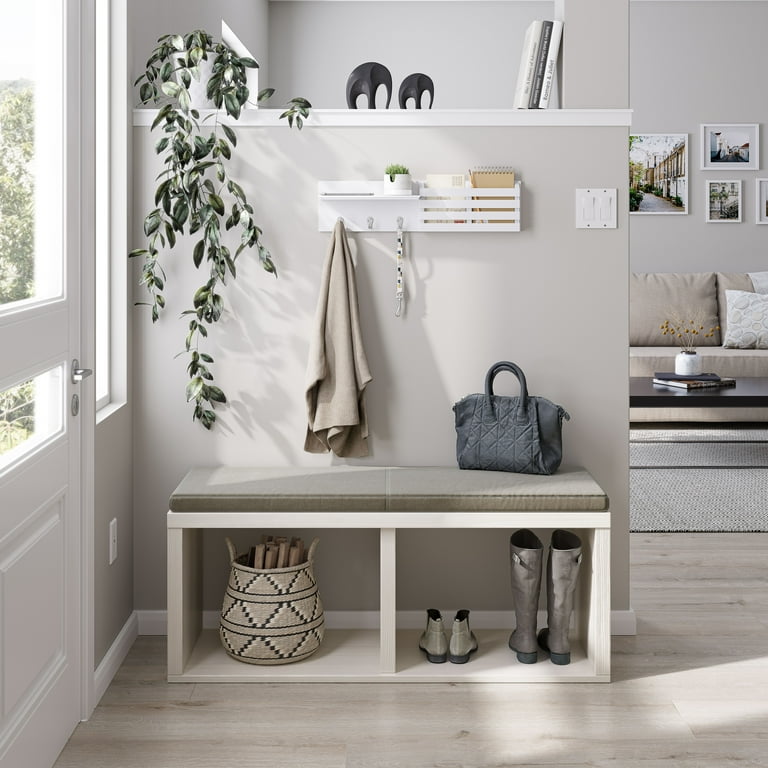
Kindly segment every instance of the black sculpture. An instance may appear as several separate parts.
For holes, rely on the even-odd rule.
[[[416,110],[421,108],[421,98],[423,93],[428,92],[430,97],[429,109],[431,109],[434,101],[434,85],[432,79],[424,73],[413,73],[405,78],[399,88],[399,105],[401,109],[406,109],[406,104],[409,98],[414,98]]]
[[[357,109],[356,103],[358,95],[365,94],[368,98],[368,109],[376,109],[375,98],[377,89],[380,85],[384,85],[387,93],[386,108],[389,108],[392,91],[392,75],[385,65],[374,62],[366,62],[356,67],[349,76],[346,88],[347,105],[351,109]]]

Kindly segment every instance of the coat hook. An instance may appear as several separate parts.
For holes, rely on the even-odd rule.
[[[373,229],[374,222],[374,218],[372,216],[368,216],[370,217],[367,217],[367,225],[369,230]]]

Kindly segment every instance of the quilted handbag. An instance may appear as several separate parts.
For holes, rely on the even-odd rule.
[[[485,394],[470,394],[453,405],[457,438],[457,458],[459,468],[550,475],[558,469],[562,458],[561,428],[563,419],[570,419],[569,414],[560,406],[545,398],[528,395],[526,376],[517,365],[511,362],[501,361],[491,366],[485,378]],[[520,393],[518,397],[494,396],[493,383],[496,375],[502,371],[512,372],[519,379]]]
[[[227,537],[226,542],[230,555],[231,567],[229,580],[223,601],[220,624],[220,637],[226,653],[239,661],[260,665],[276,665],[299,661],[311,655],[320,647],[324,634],[324,613],[313,572],[314,556],[319,541],[316,537],[310,546],[306,562],[283,568],[257,569],[246,566],[247,553],[238,557],[233,543]]]

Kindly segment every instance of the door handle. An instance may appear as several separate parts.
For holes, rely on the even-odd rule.
[[[73,359],[71,367],[71,380],[73,384],[79,383],[89,376],[93,375],[93,369],[88,369],[80,368],[79,359]]]

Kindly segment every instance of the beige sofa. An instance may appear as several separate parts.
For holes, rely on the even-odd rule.
[[[673,310],[682,314],[699,313],[706,330],[718,327],[709,338],[701,338],[696,350],[704,359],[703,370],[730,377],[768,377],[768,335],[745,333],[745,316],[738,309],[738,299],[747,303],[753,316],[757,313],[759,322],[768,328],[768,273],[707,273],[635,273],[630,276],[630,376],[651,376],[658,371],[674,371],[674,356],[680,351],[674,338],[663,334],[660,327]],[[715,409],[693,408],[659,409],[630,409],[630,421],[742,421],[768,421],[768,408],[719,408]],[[732,327],[728,330],[729,298]]]

